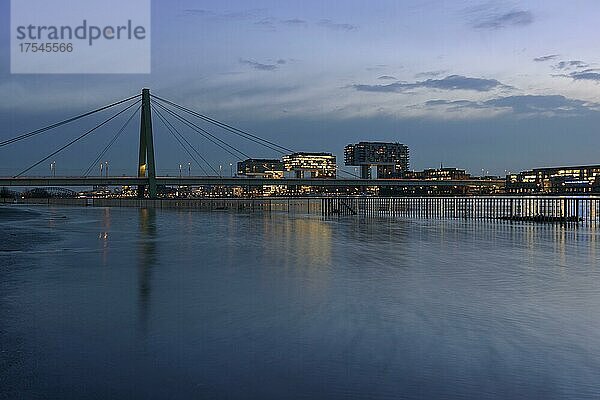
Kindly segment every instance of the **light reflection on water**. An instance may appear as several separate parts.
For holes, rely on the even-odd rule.
[[[175,210],[67,208],[39,209],[42,217],[26,221],[0,220],[3,243],[0,248],[0,361],[2,398],[371,398],[444,399],[465,398],[494,399],[508,398],[583,399],[600,397],[600,331],[596,232],[582,227],[481,221],[327,220],[303,216],[290,218],[285,215],[257,216]]]

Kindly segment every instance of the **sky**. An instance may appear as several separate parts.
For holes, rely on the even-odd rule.
[[[597,50],[599,2],[593,0],[491,1],[394,0],[390,1],[214,1],[152,0],[152,62],[150,74],[78,74],[26,75],[10,74],[9,35],[9,0],[0,1],[0,141],[134,94],[147,86],[155,94],[298,151],[327,151],[338,155],[338,164],[343,164],[343,145],[361,140],[396,141],[409,145],[412,169],[446,166],[463,168],[474,174],[486,173],[497,174],[543,166],[600,164],[596,149],[600,146],[600,60]],[[38,160],[86,128],[82,125],[55,131],[25,142],[0,148],[0,176],[13,174]],[[117,123],[56,156],[58,174],[80,175],[119,127]],[[178,165],[192,161],[155,117],[156,159],[159,174],[177,174]],[[134,123],[105,156],[115,174],[135,174],[138,134]],[[189,139],[211,164],[227,166],[238,160],[190,132]],[[276,157],[280,154],[230,136],[220,136],[254,157]],[[30,174],[48,174],[46,162]]]

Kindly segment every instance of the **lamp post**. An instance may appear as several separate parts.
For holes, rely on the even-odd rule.
[[[109,165],[108,161],[105,161],[105,170],[106,178],[110,177],[109,176]]]
[[[191,176],[191,162],[188,162],[188,176]]]
[[[182,175],[182,164],[179,164],[179,176],[181,179]]]
[[[56,175],[56,162],[54,161],[50,163],[50,168],[52,176],[55,177]]]
[[[234,164],[230,163],[229,162],[230,170],[230,177],[233,177],[233,172],[232,165]]]
[[[219,177],[222,177],[222,165],[219,165]]]
[[[100,174],[101,179],[103,176],[103,163],[101,162],[99,166]]]

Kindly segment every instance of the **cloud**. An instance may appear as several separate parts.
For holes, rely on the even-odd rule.
[[[264,71],[273,71],[277,69],[279,67],[275,64],[266,64],[257,62],[252,60],[244,59],[238,59],[241,64],[247,65],[257,70]],[[278,60],[277,64],[282,64],[278,62],[283,60]]]
[[[559,55],[557,54],[550,54],[552,55],[548,55],[534,58],[533,61],[538,62],[543,62],[552,60],[556,59]]]
[[[183,12],[184,15],[195,16],[212,16],[215,14],[214,13],[208,10],[202,9],[184,9]]]
[[[272,31],[276,31],[276,25],[293,26],[306,26],[308,22],[299,18],[293,18],[281,19],[269,16],[266,9],[260,8],[248,9],[229,12],[216,12],[211,10],[195,8],[191,8],[182,10],[183,16],[204,18],[210,21],[217,22],[223,21],[226,22],[249,21],[258,26]],[[338,29],[343,29],[345,24],[335,24],[331,23],[333,27],[339,25]]]
[[[600,111],[600,104],[588,102],[580,100],[567,98],[561,95],[515,95],[513,96],[500,97],[484,101],[456,100],[431,100],[424,103],[425,107],[445,107],[447,111],[462,111],[472,109],[503,109],[508,110],[515,114],[531,116],[535,115],[558,116],[578,116]]]
[[[231,12],[219,13],[210,10],[202,9],[194,9],[184,9],[183,14],[187,16],[193,16],[216,19],[217,20],[241,20],[257,18],[265,13],[266,10],[257,8],[253,9],[249,9]]]
[[[397,82],[385,85],[374,85],[356,84],[351,86],[358,91],[388,93],[394,93],[403,92],[411,89],[426,88],[444,90],[467,90],[483,92],[498,88],[507,88],[508,86],[504,85],[500,82],[494,79],[475,78],[458,75],[451,75],[441,79],[428,79],[424,81],[419,81],[412,83]]]
[[[516,113],[523,114],[537,114],[542,113],[565,114],[571,114],[575,113],[579,114],[597,110],[598,105],[594,103],[590,103],[580,100],[567,98],[561,95],[519,95],[517,96],[511,96],[489,100],[485,102],[485,105],[510,108]]]
[[[510,27],[516,27],[531,25],[535,19],[531,11],[525,10],[512,10],[507,12],[503,12],[491,7],[481,7],[473,10],[474,18],[471,25],[476,29],[490,29],[495,30]]]
[[[594,69],[589,69],[581,71],[571,72],[568,76],[574,80],[584,80],[600,82],[600,70]]]
[[[447,73],[449,71],[445,70],[437,70],[435,71],[426,71],[415,74],[416,79],[417,78],[436,77]]]
[[[293,19],[289,19],[281,21],[281,23],[286,25],[293,26],[305,26],[307,23],[307,21],[297,18],[291,18]]]
[[[578,69],[590,67],[587,63],[579,60],[568,60],[566,61],[561,61],[554,66],[555,69],[567,70],[572,69]]]
[[[482,104],[474,101],[464,100],[430,100],[425,103],[426,106],[451,106],[459,108],[461,107],[480,108],[484,106]]]
[[[334,30],[353,31],[358,30],[358,26],[347,23],[336,23],[329,19],[320,19],[322,20],[318,21],[317,25],[322,27]]]
[[[396,80],[398,79],[393,76],[387,75],[383,75],[376,78],[379,80]]]
[[[277,29],[275,29],[275,24],[276,20],[272,18],[268,17],[266,17],[254,22],[254,24],[273,31]]]

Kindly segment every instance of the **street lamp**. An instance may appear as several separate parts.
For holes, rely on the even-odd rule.
[[[50,163],[50,168],[52,176],[55,177],[56,175],[56,162],[54,161]]]
[[[181,179],[182,175],[182,164],[179,164],[179,176]]]
[[[222,177],[222,165],[219,165],[219,177]]]
[[[100,176],[102,179],[103,175],[103,163],[101,162],[99,166],[100,168],[99,167],[100,171]]]
[[[232,163],[229,163],[230,169],[230,177],[233,177]]]
[[[188,176],[191,176],[191,162],[188,162]]]
[[[105,172],[107,179],[109,175],[109,165],[108,161],[105,161]]]

